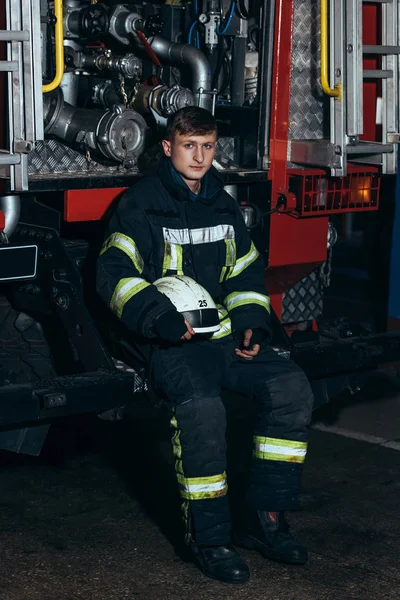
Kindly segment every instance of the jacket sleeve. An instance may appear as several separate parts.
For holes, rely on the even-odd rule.
[[[247,231],[240,209],[237,206],[237,213],[235,225],[235,231],[236,259],[233,267],[226,267],[222,277],[222,292],[223,303],[228,311],[233,331],[243,331],[248,328],[261,328],[271,335],[270,316],[270,299],[264,284],[264,265],[263,260],[253,243]]]
[[[159,292],[156,287],[143,277],[144,266],[150,257],[152,239],[149,225],[144,213],[137,205],[135,201],[135,190],[129,190],[121,200],[109,223],[108,230],[97,263],[97,280],[96,284],[98,293],[116,315],[131,331],[145,337],[155,337],[153,326],[155,320],[164,313],[175,308],[168,298]]]

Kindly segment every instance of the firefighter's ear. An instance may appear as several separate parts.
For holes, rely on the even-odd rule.
[[[171,156],[171,142],[168,140],[163,139],[162,142],[163,149],[166,156],[169,157]]]

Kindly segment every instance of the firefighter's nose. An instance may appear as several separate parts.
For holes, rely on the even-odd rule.
[[[197,161],[195,162],[202,163],[204,160],[204,156],[202,148],[196,148],[194,158]]]

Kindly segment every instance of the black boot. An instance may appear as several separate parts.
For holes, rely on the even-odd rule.
[[[226,546],[200,547],[193,548],[193,554],[194,562],[204,574],[211,578],[227,583],[244,583],[249,580],[250,574],[249,569],[240,556],[236,549],[231,544]]]
[[[249,518],[247,528],[244,534],[239,535],[235,540],[239,546],[249,549],[256,549],[263,555],[268,558],[284,563],[293,564],[304,564],[307,560],[307,550],[296,541],[290,532],[289,526],[284,518],[284,512],[254,511]]]

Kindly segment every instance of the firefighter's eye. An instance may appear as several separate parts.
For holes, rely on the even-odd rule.
[[[208,150],[213,148],[212,144],[206,144],[204,145],[205,149],[206,149]]]
[[[189,149],[193,148],[193,144],[189,143],[188,143],[183,146],[188,149]]]

